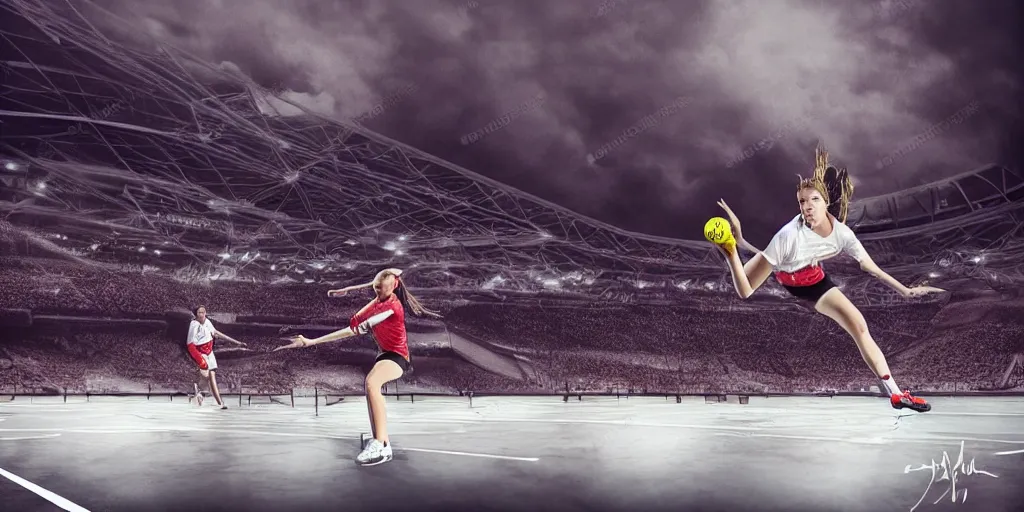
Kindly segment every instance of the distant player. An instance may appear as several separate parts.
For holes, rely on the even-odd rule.
[[[827,153],[819,148],[816,152],[816,165],[813,177],[799,181],[797,192],[800,214],[780,229],[762,252],[743,240],[739,220],[723,200],[718,203],[728,215],[736,243],[756,254],[744,265],[731,238],[716,245],[726,257],[736,290],[741,298],[748,298],[774,272],[776,280],[793,296],[813,304],[816,311],[833,319],[853,337],[864,360],[886,387],[893,408],[927,412],[932,408],[926,401],[900,389],[892,377],[884,355],[872,338],[863,315],[835,285],[824,271],[821,262],[844,252],[860,264],[860,268],[906,297],[910,298],[945,291],[931,286],[906,287],[875,264],[851,229],[844,224],[853,187],[847,172],[828,165]]]
[[[398,269],[385,269],[377,274],[371,283],[327,292],[330,297],[342,295],[348,291],[372,286],[376,294],[375,298],[351,318],[348,327],[314,339],[308,339],[301,335],[296,336],[291,344],[279,347],[274,350],[305,347],[369,333],[373,336],[380,350],[365,381],[365,389],[369,411],[371,432],[373,437],[356,459],[357,464],[368,466],[379,464],[392,460],[393,452],[386,425],[386,404],[382,391],[383,385],[400,378],[409,370],[411,361],[407,340],[405,313],[406,308],[417,315],[440,316],[423,307],[415,297],[407,291],[400,277],[402,271]]]
[[[188,336],[186,344],[189,354],[199,367],[201,378],[201,384],[194,384],[195,394],[199,405],[203,405],[203,396],[201,388],[205,387],[207,381],[217,403],[221,409],[227,409],[220,394],[216,381],[217,362],[213,350],[215,338],[221,338],[244,348],[245,344],[236,340],[217,330],[210,319],[206,317],[206,308],[201,305],[193,309],[194,319],[190,322]]]

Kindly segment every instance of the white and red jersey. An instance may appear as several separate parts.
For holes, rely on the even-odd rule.
[[[829,218],[833,226],[832,232],[826,237],[820,236],[804,223],[800,214],[780,229],[762,252],[763,257],[774,267],[776,277],[780,283],[789,286],[809,286],[824,279],[824,271],[819,263],[844,252],[859,263],[867,257],[864,247],[850,228],[830,214]]]
[[[388,299],[381,301],[375,298],[361,310],[350,319],[350,326],[356,333],[361,334],[371,333],[374,339],[382,351],[395,352],[408,359],[409,355],[404,308],[396,296],[392,294]]]
[[[217,332],[212,322],[209,318],[205,318],[203,324],[194,319],[190,323],[187,343],[194,345],[204,345],[212,341]]]
[[[188,351],[193,360],[202,367],[204,366],[202,355],[204,354],[208,355],[212,353],[214,337],[217,332],[212,322],[209,318],[205,318],[203,324],[193,318],[189,326],[188,336],[186,342]]]

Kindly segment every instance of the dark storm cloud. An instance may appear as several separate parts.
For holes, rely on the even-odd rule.
[[[269,87],[280,87],[288,98],[338,118],[361,118],[372,129],[511,185],[623,228],[692,239],[723,196],[761,237],[790,217],[796,173],[811,168],[815,142],[822,140],[838,163],[849,166],[863,197],[963,172],[983,163],[1010,159],[1008,126],[1015,122],[1019,88],[1016,9],[1012,1],[989,0],[981,10],[971,1],[909,0],[851,2],[756,0],[678,1],[418,1],[128,0],[99,3],[156,37],[211,61],[229,63]],[[622,134],[678,98],[693,98],[686,106],[625,138]],[[365,114],[412,85],[416,89],[371,117]],[[510,111],[516,118],[467,144],[462,141],[491,125],[498,126]],[[948,120],[969,105],[977,105],[972,114],[953,124]]]

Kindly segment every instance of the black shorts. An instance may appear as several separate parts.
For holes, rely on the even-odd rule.
[[[831,280],[827,273],[822,280],[812,285],[799,287],[783,285],[784,288],[792,295],[797,298],[815,303],[827,292],[836,286]]]
[[[411,367],[411,363],[398,353],[387,351],[382,351],[376,358],[374,363],[384,360],[389,360],[395,362],[403,371],[403,373],[408,373]]]

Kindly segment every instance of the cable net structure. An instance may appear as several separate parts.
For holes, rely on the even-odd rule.
[[[628,232],[582,216],[372,132],[355,123],[325,118],[270,92],[230,68],[211,65],[158,42],[150,50],[124,45],[98,30],[66,4],[29,0],[13,0],[0,7],[10,22],[4,28],[2,119],[4,132],[1,204],[6,244],[15,256],[47,255],[105,268],[117,267],[185,281],[226,280],[262,283],[339,283],[364,280],[385,266],[414,270],[416,288],[453,293],[534,297],[541,294],[584,300],[649,301],[731,296],[732,284],[717,252],[704,240],[674,240]],[[893,274],[912,281],[930,273],[937,254],[955,253],[984,232],[993,238],[976,249],[986,251],[986,273],[970,274],[972,278],[1019,280],[1020,176],[996,167],[1019,180],[1002,188],[1004,203],[985,203],[978,195],[949,208],[950,218],[933,215],[926,223],[904,224],[906,208],[885,208],[893,198],[855,202],[852,225],[867,230],[864,241],[879,263],[896,265]],[[875,300],[885,293],[872,281],[852,271],[847,286]],[[765,298],[783,297],[782,289],[770,281]],[[282,115],[272,105],[288,104],[300,115]]]
[[[416,267],[418,286],[453,288],[558,289],[578,284],[591,290],[598,281],[609,283],[655,273],[662,279],[694,279],[716,264],[707,243],[646,237],[596,222],[353,125],[311,114],[281,117],[266,107],[275,99],[245,78],[164,47],[151,54],[116,44],[86,24],[66,18],[45,2],[13,2],[5,9],[27,21],[30,28],[3,36],[17,48],[4,62],[5,152],[13,158],[5,171],[8,187],[0,207],[6,220],[82,258],[100,262],[132,264],[185,277],[310,282],[365,279],[384,266]]]

